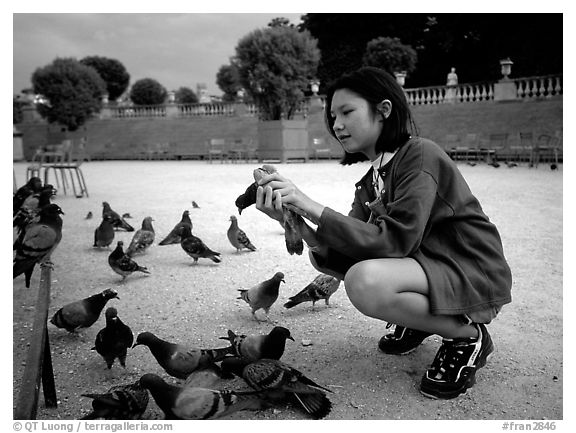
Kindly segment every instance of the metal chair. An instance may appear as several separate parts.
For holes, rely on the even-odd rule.
[[[65,140],[63,150],[64,157],[55,162],[46,164],[44,174],[44,184],[49,183],[49,174],[52,169],[57,183],[57,187],[60,191],[60,183],[58,176],[60,177],[63,192],[67,195],[68,177],[75,197],[79,198],[84,196],[89,197],[89,194],[83,173],[80,167],[85,160],[84,155],[80,152],[74,154],[71,140]]]
[[[541,134],[538,138],[537,142],[533,149],[532,166],[537,168],[540,162],[554,162],[558,167],[559,155],[559,148],[560,138],[547,134]]]
[[[493,156],[494,162],[503,157],[505,161],[508,161],[508,146],[507,148],[509,133],[496,133],[489,135],[489,146],[488,151],[493,152]],[[490,155],[488,157],[490,160]]]
[[[228,153],[226,147],[226,139],[210,139],[208,143],[208,155],[209,163],[212,163],[212,160],[219,160],[222,164],[228,157]]]
[[[330,146],[326,142],[325,137],[318,137],[312,139],[312,143],[313,157],[317,160],[324,155],[327,159],[331,159],[331,150]]]

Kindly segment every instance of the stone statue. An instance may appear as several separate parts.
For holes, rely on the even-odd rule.
[[[447,78],[447,86],[456,86],[458,83],[458,77],[456,73],[456,69],[453,67],[452,66],[450,73],[448,73]]]

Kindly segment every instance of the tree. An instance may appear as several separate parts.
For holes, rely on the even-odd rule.
[[[237,92],[242,89],[242,85],[240,81],[240,77],[238,69],[236,65],[232,62],[231,64],[227,65],[222,65],[218,71],[216,79],[216,83],[220,89],[224,92],[223,100],[229,102],[235,101],[237,97]]]
[[[89,56],[80,60],[81,63],[87,66],[93,67],[99,74],[106,84],[109,101],[114,101],[124,93],[128,87],[130,79],[130,76],[122,63],[115,59],[98,56]]]
[[[451,13],[441,14],[420,13],[402,14],[359,13],[347,14],[313,13],[304,15],[300,29],[309,31],[317,41],[323,56],[318,68],[318,77],[322,83],[327,83],[340,76],[361,66],[366,45],[369,41],[379,37],[398,38],[415,49],[418,56],[418,66],[411,75],[409,85],[415,87],[444,84],[446,76],[451,67],[456,67],[462,82],[471,82],[501,79],[499,59],[510,57],[514,62],[513,75],[518,76],[528,76],[561,73],[563,58],[563,17],[562,13],[474,14]]]
[[[175,93],[175,99],[177,103],[184,104],[191,104],[198,103],[198,98],[194,91],[188,87],[180,87]]]
[[[405,45],[397,38],[379,37],[368,42],[363,59],[364,65],[377,67],[386,70],[393,75],[396,72],[406,72],[408,75],[415,70],[417,61],[417,53],[411,46]]]
[[[280,21],[275,19],[274,25],[264,29],[258,29],[250,33],[241,39],[236,48],[236,56],[234,61],[238,68],[242,86],[253,100],[259,106],[262,120],[278,120],[284,118],[288,119],[292,118],[298,105],[304,97],[304,91],[308,86],[310,81],[316,74],[320,56],[320,52],[317,46],[317,41],[311,37],[309,31],[299,31],[295,28],[287,25],[279,25]]]
[[[156,80],[149,78],[144,78],[135,82],[132,87],[130,93],[130,98],[133,103],[137,105],[156,105],[163,104],[167,97],[167,90]]]
[[[74,131],[84,124],[89,118],[100,111],[102,104],[101,99],[106,90],[106,85],[100,76],[93,68],[82,64],[73,58],[56,58],[52,63],[44,67],[36,69],[32,76],[32,81],[34,93],[42,95],[48,102],[37,104],[37,110],[41,116],[45,118],[51,123],[55,122],[67,127],[69,131]]]

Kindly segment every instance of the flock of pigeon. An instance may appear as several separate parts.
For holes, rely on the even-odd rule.
[[[286,340],[294,340],[287,327],[275,326],[268,334],[238,335],[231,330],[222,339],[228,342],[225,348],[201,349],[163,340],[150,332],[141,332],[135,338],[129,326],[119,318],[117,308],[109,307],[104,311],[106,326],[98,331],[93,348],[104,360],[108,369],[112,368],[116,360],[125,369],[128,350],[145,345],[163,370],[178,382],[169,382],[158,375],[149,373],[142,375],[136,382],[114,386],[102,394],[89,393],[82,395],[92,399],[92,412],[80,419],[141,419],[148,405],[150,394],[167,419],[218,419],[241,410],[260,410],[292,402],[315,420],[330,414],[332,404],[328,397],[332,390],[320,385],[280,359],[284,353]],[[40,178],[31,178],[13,197],[13,223],[15,230],[13,278],[25,274],[26,287],[30,287],[30,279],[36,265],[51,266],[50,256],[62,238],[62,209],[50,201],[57,191],[50,185],[42,185]],[[135,232],[125,252],[123,241],[117,241],[115,249],[107,256],[111,270],[122,276],[122,281],[135,272],[149,273],[148,269],[135,261],[134,256],[146,252],[155,242],[155,234],[151,217],[144,218],[140,229],[136,230],[126,221],[130,214],[118,215],[107,202],[103,202],[102,220],[95,230],[93,248],[111,248],[117,230]],[[118,297],[118,292],[109,288],[89,297],[62,306],[50,319],[50,323],[71,333],[92,326],[98,320],[108,301]],[[189,212],[185,209],[181,219],[158,245],[178,244],[197,263],[200,258],[220,263],[220,253],[212,250],[199,238],[193,234]],[[248,289],[239,289],[239,298],[248,304],[255,319],[257,310],[263,310],[269,322],[268,312],[278,298],[280,283],[284,281],[284,274],[278,271],[269,279],[261,282]],[[340,280],[320,273],[303,289],[283,305],[287,309],[305,302],[312,302],[312,309],[317,301],[324,300],[326,304],[339,287]],[[256,250],[244,231],[239,228],[237,218],[231,215],[227,237],[236,250]],[[253,203],[256,198],[247,196],[248,192],[255,189],[253,184],[235,201],[239,211]],[[245,386],[240,389],[231,389],[225,384],[231,378],[241,378]],[[286,210],[286,221],[297,216]],[[298,240],[297,231],[289,235]]]

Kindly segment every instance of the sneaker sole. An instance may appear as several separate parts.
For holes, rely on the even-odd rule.
[[[461,388],[456,389],[444,392],[436,390],[430,390],[430,393],[425,389],[420,388],[420,393],[425,396],[432,399],[439,400],[451,399],[455,398],[464,393],[476,383],[476,373],[478,370],[486,365],[487,361],[492,355],[494,352],[494,346],[492,341],[490,339],[490,344],[487,348],[488,354],[480,360],[476,368],[470,375],[468,379]]]

